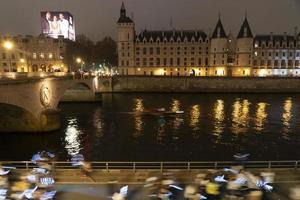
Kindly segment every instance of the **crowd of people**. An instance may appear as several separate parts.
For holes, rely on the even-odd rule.
[[[57,192],[54,188],[55,181],[52,175],[52,165],[48,163],[50,162],[55,158],[54,154],[44,151],[43,151],[36,154],[32,157],[32,161],[34,164],[31,171],[25,173],[19,170],[17,171],[15,167],[11,166],[0,166],[0,199],[12,199],[17,200],[30,199],[49,200],[53,199]]]
[[[235,167],[231,168],[226,168],[222,170],[209,170],[204,173],[199,173],[195,178],[194,184],[186,185],[182,185],[178,180],[177,182],[175,176],[149,177],[146,181],[145,187],[148,188],[149,198],[165,200],[182,199],[183,198],[187,200],[206,199],[210,200],[233,199],[262,200],[267,199],[267,194],[273,191],[272,183],[274,179],[274,173],[268,172],[269,173],[264,172],[259,175],[261,176],[256,176],[242,167]]]

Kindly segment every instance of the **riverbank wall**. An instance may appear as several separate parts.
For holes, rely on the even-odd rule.
[[[113,77],[106,77],[100,78],[99,87],[101,92],[111,92],[115,93],[122,92],[145,92],[188,93],[300,93],[300,78],[292,77],[180,77],[146,76],[115,76]]]

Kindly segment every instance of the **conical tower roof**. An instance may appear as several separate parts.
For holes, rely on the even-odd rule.
[[[253,38],[253,35],[247,19],[247,17],[245,17],[245,19],[241,27],[237,37],[238,39],[241,38]]]
[[[216,26],[213,32],[212,37],[213,38],[227,38],[227,36],[222,24],[221,19],[219,18]]]

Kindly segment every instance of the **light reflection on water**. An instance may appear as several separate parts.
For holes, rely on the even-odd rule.
[[[250,122],[249,113],[249,109],[250,103],[247,99],[241,100],[242,99],[238,99],[233,103],[232,120],[232,132],[235,134],[241,134],[246,133],[249,127],[249,120]]]
[[[200,106],[198,105],[194,105],[191,107],[190,114],[190,126],[192,129],[193,130],[199,130],[200,114]]]
[[[266,125],[268,115],[266,111],[267,103],[261,102],[259,103],[258,103],[256,107],[257,107],[257,108],[255,116],[255,125],[254,127],[256,131],[260,132],[264,130],[265,128],[265,123]]]
[[[78,129],[78,127],[77,120],[74,118],[68,120],[68,125],[65,134],[65,139],[66,145],[65,143],[65,148],[70,156],[72,156],[78,154],[82,148],[81,145],[80,135],[83,133]]]
[[[219,99],[218,99],[214,105],[213,109],[214,113],[214,130],[213,132],[217,135],[219,135],[223,133],[224,129],[224,121],[225,117],[224,110],[224,101]]]
[[[140,136],[143,129],[143,125],[142,116],[140,115],[135,115],[135,130],[133,135],[134,137],[138,137]],[[134,99],[134,107],[133,111],[136,112],[140,112],[144,111],[143,99]]]
[[[290,132],[295,132],[294,127],[293,120],[296,116],[294,111],[295,107],[294,99],[290,98],[282,98],[273,100],[272,98],[264,99],[241,97],[218,96],[217,98],[185,98],[179,95],[175,97],[169,97],[166,95],[163,99],[147,98],[147,95],[137,95],[132,98],[126,96],[125,100],[121,98],[112,100],[111,106],[106,109],[99,107],[91,112],[93,131],[89,132],[95,135],[100,148],[104,149],[102,153],[112,145],[110,152],[115,152],[115,144],[121,148],[129,152],[133,151],[137,154],[155,154],[155,149],[159,149],[157,153],[165,151],[174,150],[183,154],[196,154],[189,146],[193,143],[203,149],[207,148],[209,154],[213,148],[215,153],[221,150],[217,150],[223,145],[230,149],[238,148],[242,147],[246,149],[245,145],[251,146],[253,139],[251,135],[254,133],[256,137],[270,137],[265,135],[272,133],[271,145],[277,145],[280,133],[283,139],[290,138]],[[65,134],[65,148],[69,156],[80,152],[90,145],[81,137],[88,132],[80,126],[77,118],[69,118]],[[184,115],[165,116],[161,115],[141,115],[132,113],[139,111],[146,111],[163,107],[174,112],[180,110],[184,111]],[[147,153],[137,149],[140,144],[139,148],[147,147]],[[265,146],[266,141],[255,141]],[[122,143],[124,139],[128,140],[126,144]],[[127,138],[135,138],[134,142]],[[187,153],[184,148],[190,149]],[[97,142],[92,139],[90,143]],[[106,120],[102,117],[106,115]],[[123,150],[119,154],[123,154]]]
[[[290,137],[288,135],[290,131],[291,126],[290,122],[292,117],[293,117],[292,113],[293,103],[291,98],[289,98],[285,100],[283,108],[282,120],[283,126],[283,133],[285,138],[286,138]]]

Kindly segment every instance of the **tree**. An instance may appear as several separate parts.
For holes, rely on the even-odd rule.
[[[77,57],[79,57],[85,62],[85,66],[89,66],[102,64],[105,63],[105,65],[111,66],[115,66],[117,63],[117,57],[116,50],[117,46],[115,41],[110,37],[106,37],[100,41],[96,42],[96,44],[84,35],[83,34],[77,36],[76,42],[71,41],[67,41],[66,54],[65,59],[65,63],[69,66],[71,66],[73,70],[77,68],[75,66],[79,67],[77,66],[79,65],[75,62]]]

